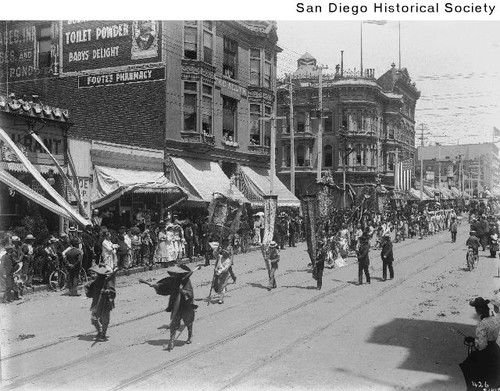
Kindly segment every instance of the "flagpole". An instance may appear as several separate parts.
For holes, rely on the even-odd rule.
[[[361,21],[361,26],[360,31],[361,29],[360,38],[360,75],[362,78],[363,74],[363,21]]]
[[[401,69],[401,25],[399,20],[398,25],[398,39],[399,57],[399,69]]]

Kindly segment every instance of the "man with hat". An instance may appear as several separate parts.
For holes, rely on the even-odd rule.
[[[381,255],[383,266],[383,280],[386,281],[387,277],[387,268],[389,271],[389,278],[392,279],[394,278],[393,261],[394,261],[393,252],[393,245],[390,236],[387,232],[382,238],[382,244]]]
[[[314,270],[313,275],[317,282],[317,289],[321,291],[322,285],[322,278],[324,270],[325,261],[327,254],[327,249],[325,243],[325,239],[326,238],[322,237],[317,241],[316,257],[314,265]]]
[[[450,225],[449,230],[451,233],[451,237],[452,243],[455,243],[457,234],[458,226],[457,220],[455,216],[452,216]]]
[[[368,284],[370,284],[370,279],[369,266],[370,262],[369,257],[369,247],[370,249],[369,241],[369,237],[364,234],[360,238],[360,245],[357,252],[358,264],[358,285],[363,285],[363,273],[365,274],[366,278]]]
[[[82,241],[82,247],[83,253],[82,266],[84,270],[88,270],[92,265],[95,255],[94,250],[96,243],[96,238],[94,237],[92,224],[91,226],[90,224],[85,226],[84,230],[81,237]]]
[[[13,300],[19,300],[19,293],[14,282],[14,270],[17,264],[14,258],[14,252],[15,248],[12,244],[7,244],[4,248],[5,251],[0,259],[0,274],[5,283],[4,286],[3,303],[7,303]]]
[[[214,254],[216,261],[215,269],[212,284],[214,291],[219,294],[219,304],[223,304],[224,300],[224,296],[230,275],[229,271],[233,263],[234,253],[229,238],[224,238],[218,247],[215,249]]]
[[[266,252],[266,259],[269,263],[269,283],[268,288],[267,286],[268,291],[277,287],[275,275],[280,259],[280,251],[276,242],[275,241],[271,241]]]
[[[76,238],[72,238],[70,241],[70,248],[66,251],[65,251],[63,256],[65,261],[67,265],[68,275],[68,287],[70,296],[80,296],[78,293],[78,277],[80,272],[81,264],[82,266],[83,251],[78,248],[80,244]]]
[[[25,243],[21,247],[21,256],[20,260],[23,264],[22,269],[22,274],[26,276],[26,285],[31,286],[33,276],[34,262],[34,246],[35,238],[32,234],[28,234],[24,239]]]
[[[91,323],[95,327],[97,332],[96,341],[107,341],[106,333],[110,320],[110,312],[115,307],[114,302],[116,295],[116,278],[115,274],[116,270],[105,264],[101,263],[93,267],[90,270],[96,273],[96,279],[85,286],[86,297],[92,298],[92,303],[90,308],[91,312]]]

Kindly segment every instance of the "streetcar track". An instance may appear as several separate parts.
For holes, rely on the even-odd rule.
[[[169,369],[180,363],[187,361],[212,349],[223,345],[243,336],[265,324],[269,323],[307,305],[314,303],[328,296],[344,289],[352,285],[349,281],[336,287],[324,292],[276,314],[263,319],[248,326],[243,329],[233,333],[228,336],[178,358],[166,362],[149,369],[122,382],[109,390],[113,391],[120,390],[138,383],[164,370]],[[397,287],[415,275],[424,271],[434,265],[434,263],[420,268],[406,277],[397,280],[387,287],[383,288],[377,295],[383,294]],[[354,308],[360,308],[374,299],[370,297]],[[443,243],[441,241],[430,247],[422,251],[431,250]],[[401,262],[406,262],[414,256],[411,254],[401,259]],[[334,323],[341,319],[349,314],[347,311],[345,314],[330,323]],[[290,344],[289,349],[296,344]],[[438,258],[443,259],[444,257]]]
[[[263,325],[271,322],[296,310],[305,306],[316,302],[347,287],[351,286],[352,282],[346,282],[327,291],[325,291],[311,298],[285,310],[254,323],[230,335],[178,358],[174,359],[150,369],[123,382],[112,390],[120,389],[136,383],[151,376],[160,371],[171,367],[188,360],[218,346],[223,345],[233,340],[243,336]],[[117,350],[116,346],[96,353],[92,355],[77,359],[54,368],[18,380],[4,387],[5,390],[16,388],[28,383],[38,378],[43,374],[51,374],[78,365],[80,362],[94,358],[99,358],[137,344],[138,343],[134,343]],[[59,344],[84,335],[89,335],[94,333],[88,333],[64,338],[64,339],[11,355],[2,359],[3,360],[9,359],[33,352]],[[117,323],[113,325],[115,327],[132,322],[147,318],[164,312],[164,310],[160,310]],[[245,302],[229,306],[225,306],[221,310],[210,313],[197,319],[198,321],[215,316],[221,313],[245,304]],[[421,253],[429,251],[442,244],[442,240],[436,243],[436,244],[421,251]],[[299,270],[303,271],[308,269],[291,269],[279,275],[284,276],[293,273]],[[399,259],[398,263],[406,262],[414,256],[414,253]],[[253,287],[250,285],[256,283],[248,283],[230,291]],[[309,282],[311,279],[306,279],[296,284],[300,285]],[[405,281],[405,278],[403,281],[391,284],[391,286],[396,286]],[[268,296],[277,293],[277,290],[267,293]],[[351,267],[357,263],[347,264],[344,268]],[[338,267],[330,270],[327,274],[333,273],[333,270],[338,270]],[[267,278],[257,281],[260,282],[266,282]],[[246,302],[255,301],[253,297]],[[141,336],[142,341],[145,336]]]

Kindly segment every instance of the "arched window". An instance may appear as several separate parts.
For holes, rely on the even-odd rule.
[[[324,153],[324,167],[332,167],[333,165],[333,149],[331,145],[326,145],[324,148],[323,155]]]

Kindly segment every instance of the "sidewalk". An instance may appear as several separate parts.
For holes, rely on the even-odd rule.
[[[167,268],[172,266],[176,264],[194,264],[203,263],[206,261],[202,255],[197,257],[189,258],[184,258],[178,261],[173,261],[166,263],[150,265],[151,266],[139,266],[133,267],[129,269],[117,271],[116,276],[118,277],[131,275],[159,269],[163,268]],[[50,287],[46,284],[41,284],[30,287],[24,287],[24,296],[34,293],[47,291],[51,291]],[[250,246],[247,253],[255,251],[260,250],[260,246]],[[245,253],[241,253],[234,255],[236,257]]]

